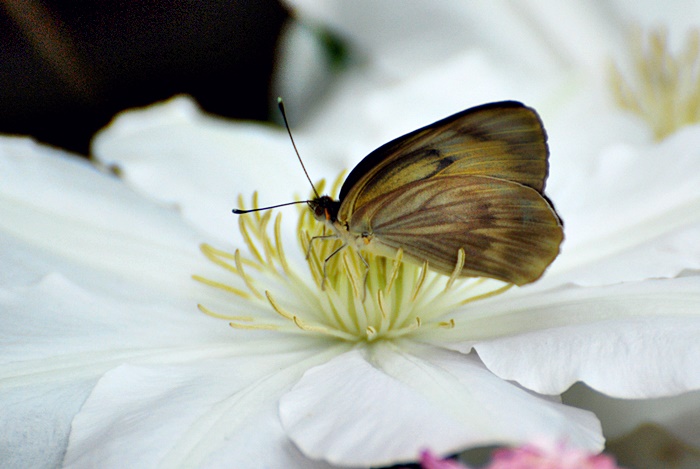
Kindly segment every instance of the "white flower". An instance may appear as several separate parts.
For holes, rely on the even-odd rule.
[[[441,345],[441,330],[452,335],[467,312],[451,311],[450,305],[464,296],[440,293],[445,280],[430,273],[416,299],[391,309],[400,298],[389,294],[383,301],[389,321],[406,314],[404,331],[383,321],[376,302],[367,301],[377,325],[372,338],[371,326],[322,331],[329,304],[350,309],[336,311],[341,320],[350,318],[352,302],[325,296],[307,272],[296,277],[263,270],[256,273],[256,265],[241,261],[257,286],[268,290],[270,299],[243,298],[191,279],[194,274],[244,290],[246,285],[238,275],[225,275],[195,250],[206,237],[178,222],[177,214],[150,203],[84,163],[64,155],[55,156],[26,140],[4,139],[2,149],[2,251],[7,273],[2,296],[4,335],[1,389],[17,418],[3,426],[4,439],[13,445],[13,465],[27,464],[36,453],[19,449],[24,439],[16,430],[31,422],[31,409],[48,395],[66,407],[64,425],[42,420],[34,429],[39,435],[71,425],[65,462],[68,466],[169,465],[308,467],[313,464],[306,457],[355,466],[413,459],[422,444],[451,452],[471,443],[523,441],[541,433],[567,439],[594,450],[602,443],[594,416],[529,393],[487,371],[476,356],[448,350]],[[239,331],[196,310],[197,302],[216,312],[228,313]],[[410,267],[397,278],[394,292],[410,287],[415,268]],[[369,284],[386,277],[375,270],[383,263],[373,260]],[[341,273],[328,278],[329,285],[348,281]],[[296,318],[281,316],[288,310],[300,315]],[[212,260],[219,255],[205,247]],[[388,340],[393,331],[404,336]]]
[[[277,314],[268,300],[245,300],[190,280],[193,274],[246,290],[240,278],[220,272],[195,250],[207,237],[181,223],[177,214],[144,201],[114,181],[67,157],[47,159],[43,150],[24,141],[7,140],[3,156],[3,253],[10,273],[3,297],[8,358],[2,369],[4,393],[20,393],[29,406],[47,394],[64,398],[69,389],[81,390],[64,405],[75,412],[86,395],[87,400],[73,420],[66,462],[77,466],[135,461],[143,464],[224,464],[308,466],[307,456],[347,465],[379,464],[414,458],[421,446],[429,445],[442,452],[484,442],[521,442],[543,433],[594,449],[600,442],[591,416],[522,391],[488,371],[469,350],[473,345],[489,370],[541,393],[558,394],[580,378],[605,391],[631,396],[675,393],[698,386],[694,330],[698,324],[698,276],[595,288],[561,287],[548,290],[522,288],[460,308],[398,310],[450,325],[431,330],[429,320],[401,340],[342,340],[301,327]],[[255,274],[257,282],[282,309],[315,318],[318,326],[325,296],[307,273],[296,279],[269,273]],[[228,133],[194,115],[189,125],[171,126],[169,110],[183,117],[181,100],[164,108],[166,124],[139,122],[139,128],[195,139],[198,154],[212,155]],[[195,310],[197,302],[214,312],[253,317],[256,326],[274,323],[279,331],[236,330]],[[299,270],[304,254],[289,242],[285,243],[294,269]],[[171,160],[158,171],[143,171],[142,175],[182,174]],[[259,137],[261,153],[285,136]],[[271,152],[266,155],[276,163],[289,156]],[[183,214],[193,213],[194,200],[183,204]],[[649,344],[675,337],[660,350]],[[429,290],[448,303],[456,298]],[[254,162],[238,168],[255,172]],[[224,243],[211,237],[210,246]],[[142,168],[154,164],[144,159]]]
[[[520,443],[543,436],[595,450],[602,444],[597,420],[589,413],[559,404],[555,397],[579,379],[604,392],[625,398],[669,395],[699,388],[700,270],[697,236],[700,229],[698,127],[688,127],[657,144],[642,124],[602,106],[600,88],[574,85],[555,60],[536,71],[539,57],[529,57],[531,76],[555,75],[524,87],[505,76],[503,65],[481,50],[462,52],[460,47],[420,68],[408,81],[397,80],[406,63],[387,52],[388,62],[354,77],[369,77],[374,91],[361,100],[351,82],[296,135],[312,177],[332,176],[387,139],[477,102],[505,98],[523,99],[542,110],[552,146],[550,194],[567,222],[565,251],[542,282],[458,307],[462,294],[482,294],[491,283],[468,282],[441,293],[446,279],[426,280],[416,300],[409,297],[419,269],[408,266],[396,284],[407,289],[399,299],[373,290],[362,316],[343,270],[328,278],[341,292],[336,299],[320,291],[318,270],[311,274],[291,234],[295,232],[291,208],[275,235],[259,233],[256,246],[272,236],[271,260],[252,261],[231,210],[241,195],[259,188],[261,203],[283,202],[308,189],[283,132],[250,124],[232,124],[202,116],[184,99],[123,117],[96,141],[95,151],[104,163],[116,165],[141,196],[86,164],[23,140],[3,139],[0,156],[0,313],[3,319],[0,382],[2,452],[15,467],[59,462],[66,447],[65,464],[74,467],[110,466],[311,467],[379,465],[414,459],[426,445],[441,453],[483,443]],[[370,286],[393,271],[393,262],[371,261]],[[281,238],[290,268],[286,271],[274,251]],[[235,272],[228,272],[209,260],[229,262]],[[405,328],[395,328],[394,315],[403,315]]]

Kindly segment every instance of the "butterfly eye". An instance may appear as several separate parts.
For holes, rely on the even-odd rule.
[[[308,201],[308,205],[311,210],[313,214],[315,219],[321,221],[325,220],[325,212],[326,210],[322,203],[322,198],[318,198]]]
[[[337,220],[337,215],[340,204],[338,201],[334,201],[330,196],[322,196],[307,202],[317,220],[325,222],[327,221],[332,223]]]

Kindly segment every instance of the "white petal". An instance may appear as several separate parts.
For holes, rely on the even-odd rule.
[[[405,2],[387,1],[381,3],[361,2],[286,0],[303,20],[320,23],[336,31],[369,58],[370,63],[395,79],[430,67],[470,48],[482,47],[501,59],[525,67],[551,72],[574,61],[589,62],[597,58],[616,31],[606,10],[585,5],[556,2],[529,2],[525,5],[494,1],[471,2],[449,1],[440,2],[418,1]],[[596,30],[596,35],[587,34],[589,30]]]
[[[173,282],[192,283],[189,277],[201,262],[198,245],[204,238],[182,223],[177,213],[147,201],[126,187],[115,178],[99,172],[85,160],[38,145],[26,139],[2,138],[0,142],[0,230],[12,244],[12,237],[32,246],[38,255],[61,260],[66,269],[101,272],[175,291]]]
[[[633,281],[651,278],[672,278],[687,270],[700,270],[700,221],[694,221],[683,227],[673,227],[677,223],[681,223],[691,217],[693,210],[692,206],[668,213],[664,220],[658,220],[613,234],[600,241],[598,253],[593,252],[593,244],[588,245],[591,249],[571,250],[566,252],[559,263],[555,265],[540,287],[556,283],[572,282],[581,285],[600,285],[616,283],[622,281]],[[671,228],[671,232],[654,235],[648,232],[661,230]],[[648,235],[654,239],[645,239]]]
[[[575,159],[567,163],[562,156],[553,156],[552,165],[556,184],[550,193],[565,222],[566,238],[562,254],[552,267],[550,275],[564,273],[559,282],[570,280],[585,284],[603,284],[617,281],[676,275],[680,270],[700,266],[700,251],[696,241],[700,223],[700,126],[692,126],[680,131],[658,144],[626,144],[610,145],[597,153],[593,159]]]
[[[687,39],[685,35],[691,30],[697,28],[697,19],[700,15],[700,4],[693,0],[674,0],[673,4],[664,5],[654,0],[642,0],[631,3],[625,0],[614,0],[607,3],[611,10],[611,14],[624,21],[630,26],[640,27],[647,31],[653,28],[663,28],[667,30],[674,44]]]
[[[93,384],[93,380],[47,385],[35,385],[28,387],[6,387],[0,377],[0,455],[2,455],[2,468],[51,468],[60,467],[67,444],[71,421],[88,395]]]
[[[474,348],[490,370],[505,379],[513,380],[534,391],[547,394],[559,394],[576,381],[582,381],[594,388],[613,396],[632,398],[663,396],[700,388],[700,343],[697,339],[700,333],[700,276],[648,281],[604,287],[572,288],[540,293],[529,298],[520,298],[520,310],[514,310],[505,304],[497,306],[511,312],[495,318],[494,322],[484,321],[491,330],[497,331],[502,324],[504,337],[475,344]]]
[[[385,465],[415,460],[421,448],[429,447],[440,453],[450,453],[469,446],[493,443],[514,443],[527,441],[537,436],[564,438],[584,447],[598,450],[602,442],[597,421],[592,415],[537,397],[493,376],[475,358],[430,347],[414,346],[412,351],[404,351],[392,345],[379,344],[363,352],[356,349],[308,371],[292,390],[280,400],[280,415],[284,427],[292,439],[307,455],[334,463],[354,466]]]
[[[268,125],[237,121],[228,121],[203,114],[189,98],[182,97],[150,107],[129,111],[118,116],[110,126],[100,132],[93,143],[93,151],[99,161],[107,165],[116,165],[121,169],[124,178],[141,192],[156,200],[177,204],[181,208],[183,216],[194,225],[227,241],[238,235],[238,218],[230,212],[238,206],[238,194],[243,195],[248,205],[254,191],[260,191],[260,204],[264,206],[292,201],[296,193],[303,201],[310,188],[296,157],[288,136],[284,130]],[[316,171],[313,161],[306,163],[312,177],[335,176]],[[304,141],[297,142],[304,155]]]
[[[85,160],[35,143],[27,139],[0,138],[0,258],[5,269],[0,270],[0,285],[32,286],[55,274],[87,290],[125,299],[127,303],[169,303],[177,309],[202,317],[196,310],[197,303],[223,301],[221,292],[192,280],[194,273],[217,281],[225,271],[207,260],[199,249],[200,244],[210,238],[185,224],[178,212],[147,200],[113,177],[100,172]],[[302,258],[303,254],[299,249],[289,249],[289,254]],[[240,302],[228,295],[225,302],[239,306]],[[230,274],[225,281],[231,283]]]
[[[83,289],[58,274],[51,274],[32,286],[15,286],[0,290],[0,309],[4,326],[0,330],[0,404],[3,408],[0,429],[8,445],[21,444],[22,451],[12,452],[13,460],[30,461],[38,447],[32,443],[22,444],[24,432],[32,429],[32,437],[45,444],[41,454],[47,457],[61,458],[72,416],[80,407],[99,375],[123,363],[146,364],[198,363],[220,357],[240,356],[254,364],[256,354],[266,356],[279,350],[310,352],[318,343],[307,337],[270,341],[268,333],[251,334],[229,328],[225,322],[205,316],[191,303],[187,308],[168,298],[157,301],[135,291],[135,299],[127,299],[130,291],[121,285],[117,291],[106,293]],[[61,411],[46,411],[56,418],[33,421],[32,416],[53,402]],[[217,378],[220,368],[211,378]]]
[[[328,169],[323,174],[327,177],[343,169],[350,170],[366,155],[390,140],[473,105],[481,104],[484,99],[498,100],[512,97],[512,89],[522,89],[522,85],[504,77],[503,72],[480,53],[461,54],[448,62],[416,74],[410,79],[390,84],[368,84],[366,74],[354,71],[344,76],[342,83],[333,90],[333,95],[319,105],[318,110],[306,119],[300,131],[301,135],[313,140],[314,144],[304,151],[305,161],[327,162]],[[464,87],[464,82],[468,77],[473,86]]]
[[[390,140],[452,114],[487,101],[496,101],[516,98],[532,102],[533,97],[541,95],[551,81],[529,80],[527,86],[515,80],[492,58],[480,51],[470,51],[458,55],[433,67],[415,73],[409,78],[390,85],[369,87],[360,92],[352,86],[337,91],[332,98],[305,124],[304,129],[329,146],[341,147],[347,153],[349,164],[355,164],[365,155]],[[359,74],[355,79],[364,80]],[[463,86],[468,79],[470,86]]]
[[[0,302],[4,326],[0,335],[3,345],[2,365],[17,367],[18,372],[23,368],[22,362],[37,361],[31,375],[37,377],[40,368],[50,370],[55,366],[57,374],[66,377],[72,369],[88,371],[88,365],[99,363],[110,367],[132,357],[164,354],[166,348],[169,352],[179,349],[185,351],[200,343],[200,351],[208,346],[214,348],[234,340],[236,332],[228,328],[224,322],[207,317],[196,309],[194,303],[187,309],[183,305],[179,308],[165,300],[159,303],[140,298],[131,302],[120,296],[124,291],[114,296],[84,289],[56,273],[31,286],[0,290]],[[16,337],[24,337],[21,342]]]
[[[0,259],[4,268],[0,274],[0,308],[3,324],[0,335],[3,353],[0,359],[1,386],[30,386],[36,383],[95,377],[107,369],[129,360],[187,361],[207,353],[220,353],[217,348],[228,344],[237,334],[222,322],[206,316],[197,310],[196,303],[208,299],[208,291],[190,278],[193,273],[206,273],[208,268],[197,248],[198,236],[180,222],[176,214],[148,202],[111,177],[100,173],[86,162],[27,140],[5,138],[0,143]]]
[[[165,467],[290,467],[294,468],[317,467],[304,458],[286,438],[281,428],[276,411],[278,397],[292,385],[306,368],[322,362],[337,353],[334,349],[320,350],[310,345],[307,349],[231,359],[201,360],[195,365],[151,368],[122,366],[108,373],[100,380],[73,423],[66,463],[68,467],[153,467],[161,465]],[[278,348],[285,349],[285,341],[279,341]]]
[[[175,309],[165,301],[159,303],[145,300],[144,295],[136,295],[136,301],[122,297],[129,292],[121,287],[111,296],[82,289],[54,273],[35,285],[0,289],[0,315],[3,324],[0,333],[0,440],[11,449],[12,461],[24,461],[8,467],[38,467],[31,459],[39,457],[48,464],[51,460],[60,461],[67,443],[71,421],[100,375],[106,371],[123,363],[187,363],[210,357],[228,356],[259,348],[257,344],[245,343],[226,324],[200,314],[193,305],[188,309]]]
[[[192,363],[199,360],[257,353],[266,354],[281,348],[279,335],[266,331],[243,331],[230,328],[225,321],[209,317],[198,310],[193,301],[176,297],[150,297],[139,291],[114,283],[117,291],[109,292],[86,289],[57,274],[50,274],[34,285],[0,288],[0,309],[3,325],[0,329],[0,387],[14,387],[92,378],[123,363],[152,364]],[[318,342],[307,336],[287,338],[284,343],[287,350],[317,346]],[[243,304],[232,304],[231,309],[245,312]]]

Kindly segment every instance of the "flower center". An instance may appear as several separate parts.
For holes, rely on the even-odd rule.
[[[656,139],[660,140],[686,125],[700,122],[700,43],[698,30],[692,30],[689,34],[682,50],[675,54],[670,50],[666,31],[653,31],[648,34],[645,41],[641,32],[637,29],[633,34],[631,53],[631,69],[625,74],[620,67],[612,65],[610,82],[616,102],[624,109],[634,112],[648,122],[654,132]]]
[[[513,285],[494,280],[478,278],[470,279],[457,278],[465,260],[462,255],[451,277],[431,272],[426,264],[420,266],[402,262],[403,253],[400,249],[393,259],[358,251],[350,245],[337,252],[342,245],[340,240],[327,237],[322,224],[317,222],[308,208],[302,206],[297,231],[298,247],[306,257],[306,268],[298,271],[289,263],[282,245],[281,228],[281,214],[277,214],[271,227],[272,211],[254,212],[240,217],[239,226],[246,244],[246,252],[229,253],[205,244],[200,247],[204,255],[231,275],[222,280],[193,275],[195,280],[237,297],[236,306],[247,314],[222,314],[199,304],[199,309],[210,316],[228,320],[232,327],[242,329],[269,329],[296,333],[301,332],[319,334],[350,342],[370,342],[381,339],[391,339],[443,329],[453,329],[456,321],[449,314],[461,305],[501,293]],[[252,206],[257,207],[257,198],[254,194]],[[323,191],[323,184],[319,184],[318,190]]]

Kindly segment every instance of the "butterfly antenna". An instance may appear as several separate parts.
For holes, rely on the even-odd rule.
[[[290,128],[286,114],[282,98],[278,96],[278,107],[281,113],[289,136],[296,154],[304,172],[312,188],[316,198],[320,197],[304,165],[294,141]]]
[[[232,209],[233,214],[242,214],[271,209],[295,204],[307,203],[310,201],[293,201],[295,202],[290,202],[271,206],[265,207],[246,210],[236,209]]]

